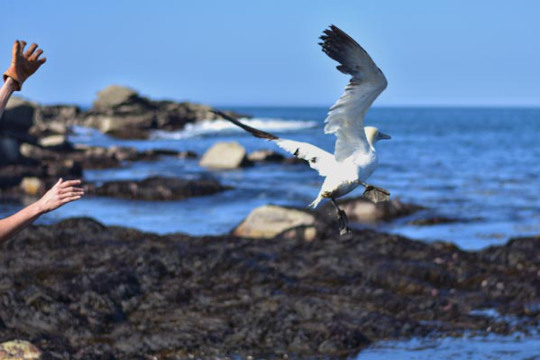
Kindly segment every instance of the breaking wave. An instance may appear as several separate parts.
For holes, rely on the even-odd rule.
[[[222,134],[225,132],[243,132],[245,131],[226,120],[206,120],[195,124],[187,124],[184,129],[177,131],[170,131],[157,130],[151,133],[151,139],[182,139],[215,134]],[[307,128],[312,128],[317,126],[318,122],[314,121],[286,120],[267,118],[256,118],[252,119],[240,119],[244,124],[268,132],[289,132]]]

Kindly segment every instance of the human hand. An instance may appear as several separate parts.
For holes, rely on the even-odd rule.
[[[61,177],[56,184],[48,191],[45,194],[38,202],[40,213],[46,213],[56,209],[65,204],[80,199],[84,194],[84,190],[80,187],[75,186],[81,184],[81,180],[74,180],[64,181]]]
[[[38,45],[34,43],[31,44],[24,54],[23,52],[27,42],[16,40],[13,46],[12,53],[12,59],[11,64],[4,74],[4,81],[6,81],[8,77],[14,79],[18,86],[16,90],[20,91],[25,80],[33,74],[46,60],[46,58],[39,58],[43,51],[41,48],[36,51]]]

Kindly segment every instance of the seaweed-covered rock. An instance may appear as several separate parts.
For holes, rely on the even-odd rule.
[[[339,201],[338,203],[341,209],[345,211],[350,221],[365,223],[371,223],[381,221],[389,221],[399,217],[402,217],[410,215],[425,208],[414,204],[404,203],[397,199],[393,199],[386,202],[381,202],[376,204],[362,197],[357,197],[355,198],[347,198]],[[325,213],[335,213],[334,207],[329,203],[325,203],[318,212]]]
[[[68,219],[50,226],[32,226],[0,246],[0,342],[15,338],[28,340],[40,349],[46,358],[96,359],[191,358],[213,359],[217,357],[294,358],[343,358],[354,356],[373,341],[414,337],[496,333],[507,334],[537,326],[540,316],[538,301],[540,297],[539,270],[540,237],[513,239],[507,245],[467,252],[447,243],[424,243],[368,230],[356,231],[341,237],[320,233],[310,243],[295,237],[279,237],[260,241],[228,235],[216,237],[191,237],[179,234],[161,236],[120,227],[106,227],[92,219]],[[486,316],[472,310],[497,309],[501,317]]]
[[[111,181],[97,187],[93,184],[89,184],[85,186],[88,193],[103,196],[142,200],[174,200],[197,196],[202,196],[214,194],[223,191],[228,187],[222,186],[216,179],[205,179],[189,180],[167,177],[155,176],[139,181]]]

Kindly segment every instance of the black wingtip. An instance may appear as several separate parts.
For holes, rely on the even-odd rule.
[[[353,66],[356,64],[351,64],[348,58],[348,53],[357,49],[363,50],[357,42],[346,33],[336,26],[332,24],[329,28],[324,30],[320,38],[323,41],[318,44],[322,47],[322,51],[328,56],[341,64],[341,65],[336,68],[343,73],[352,75],[357,69]]]

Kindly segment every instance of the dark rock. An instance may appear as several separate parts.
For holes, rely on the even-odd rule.
[[[69,160],[41,164],[34,161],[29,161],[23,164],[0,166],[0,195],[3,196],[7,195],[11,196],[15,196],[23,194],[23,189],[19,186],[25,177],[32,177],[41,179],[45,185],[43,189],[50,188],[61,176],[65,179],[80,178],[82,175],[82,170],[80,163]]]
[[[407,224],[411,225],[422,226],[427,226],[452,223],[460,222],[461,220],[453,218],[450,218],[442,216],[434,216],[436,217],[421,218],[412,220],[407,223]]]
[[[8,103],[2,119],[0,131],[0,149],[4,155],[0,160],[0,166],[10,164],[22,164],[26,161],[19,151],[21,144],[27,143],[35,145],[40,143],[44,146],[49,147],[54,147],[58,150],[67,150],[72,146],[66,141],[65,136],[68,132],[67,128],[66,119],[71,114],[78,112],[74,110],[79,108],[58,105],[50,107],[44,106],[16,97],[12,97]],[[53,120],[49,119],[54,116]]]
[[[2,245],[0,253],[0,320],[0,342],[15,338],[31,340],[49,358],[114,359],[247,357],[280,358],[286,354],[294,358],[344,358],[355,355],[373,341],[426,336],[457,336],[467,333],[485,334],[489,332],[508,334],[538,325],[540,313],[534,306],[540,297],[539,270],[540,238],[515,239],[504,245],[467,253],[450,244],[427,244],[369,230],[357,231],[345,236],[318,234],[312,243],[292,237],[256,241],[229,236],[196,238],[180,234],[161,236],[118,227],[106,227],[90,219],[70,219],[51,226],[32,226]],[[502,317],[471,315],[471,309],[496,308]]]
[[[175,130],[182,129],[186,124],[206,120],[213,120],[219,117],[211,111],[211,106],[188,102],[158,101],[148,99],[132,89],[114,85],[106,88],[98,93],[98,97],[92,109],[82,114],[78,123],[82,125],[97,128],[102,132],[121,138],[132,138],[143,139],[148,137],[150,130],[156,129],[167,130]],[[229,112],[227,112],[235,117],[240,115]]]
[[[272,150],[259,150],[253,152],[248,155],[248,160],[254,162],[283,162],[287,159],[283,155],[279,153]]]
[[[397,199],[393,199],[386,202],[381,202],[376,204],[362,197],[358,197],[340,200],[338,203],[341,209],[345,211],[350,221],[364,223],[372,223],[382,221],[390,221],[400,217],[407,216],[425,208],[414,204],[404,203]],[[325,203],[318,212],[326,214],[335,214],[335,209],[331,203]]]
[[[69,133],[69,126],[76,124],[80,115],[81,111],[78,106],[68,105],[40,105],[36,110],[34,124],[30,130],[29,129],[30,134],[39,138],[56,134],[65,135]]]
[[[19,149],[20,144],[17,140],[7,136],[0,135],[0,152],[2,155],[0,158],[0,166],[11,164],[16,164],[22,159]]]
[[[88,184],[85,186],[88,193],[103,196],[143,200],[171,200],[180,199],[197,196],[202,196],[209,195],[226,190],[228,188],[221,185],[217,180],[211,179],[188,180],[156,176],[140,181],[114,181],[108,182],[98,187],[92,184]]]
[[[105,88],[97,93],[97,98],[94,102],[93,106],[96,109],[106,110],[110,108],[116,108],[120,107],[124,105],[136,103],[143,102],[142,99],[136,91],[132,89],[121,86],[113,85]]]
[[[15,96],[10,98],[7,104],[4,112],[2,116],[2,129],[9,129],[26,133],[34,124],[34,115],[38,106],[37,104]]]
[[[74,161],[80,163],[83,169],[101,169],[112,168],[122,166],[123,162],[130,161],[151,161],[159,159],[162,156],[173,156],[179,158],[194,158],[198,155],[189,151],[180,152],[164,149],[152,149],[139,152],[134,148],[128,147],[113,146],[109,148],[81,145],[46,148],[29,144],[21,144],[20,151],[25,157],[36,160],[42,163],[47,164],[51,162],[66,161]]]

